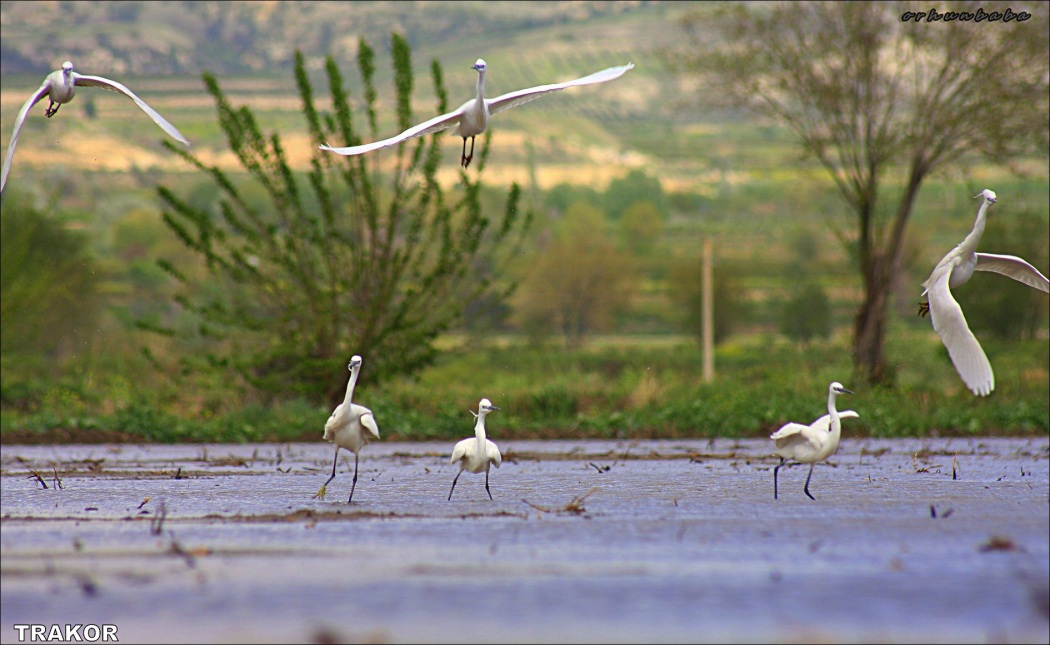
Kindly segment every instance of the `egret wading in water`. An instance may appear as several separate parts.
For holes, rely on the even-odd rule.
[[[975,252],[985,229],[987,212],[991,205],[997,203],[996,193],[986,189],[974,197],[982,198],[973,230],[939,262],[923,285],[927,302],[920,303],[919,316],[929,313],[934,330],[939,334],[959,375],[968,388],[976,395],[985,396],[994,391],[994,374],[986,354],[968,325],[959,303],[954,299],[951,290],[968,282],[975,271],[989,271],[1001,274],[1044,292],[1050,292],[1050,280],[1029,263],[1019,257]]]
[[[57,113],[61,105],[72,101],[78,87],[97,87],[120,93],[131,99],[159,126],[169,135],[184,144],[189,145],[188,140],[172,125],[125,86],[115,81],[97,76],[82,75],[73,71],[73,64],[67,60],[60,69],[49,74],[40,87],[23,105],[16,118],[12,136],[0,175],[0,193],[5,189],[20,131],[30,109],[43,98],[48,97],[50,102],[45,114],[49,118]]]
[[[373,150],[389,147],[411,138],[430,134],[458,126],[455,134],[463,138],[463,147],[461,155],[462,168],[468,167],[473,156],[475,137],[486,130],[490,117],[504,110],[526,103],[546,94],[572,87],[606,82],[618,78],[634,67],[633,63],[609,68],[575,80],[538,86],[515,91],[490,99],[484,97],[486,62],[479,58],[472,68],[478,72],[476,98],[467,101],[456,110],[433,118],[415,126],[393,137],[367,144],[337,148],[322,144],[320,149],[347,156],[363,154]],[[468,137],[471,143],[469,154],[466,147]]]
[[[352,397],[362,363],[361,356],[353,355],[348,366],[351,375],[348,383],[344,402],[337,406],[325,425],[323,438],[336,446],[332,474],[313,497],[324,500],[327,485],[336,475],[340,447],[354,452],[355,462],[352,486],[348,503],[352,502],[353,495],[358,477],[358,466],[359,452],[371,437],[380,439],[380,433],[372,412],[370,409],[352,402]]]
[[[501,454],[496,444],[486,438],[485,417],[489,412],[501,410],[484,397],[479,403],[479,408],[476,414],[475,437],[462,440],[456,443],[451,457],[450,464],[459,463],[459,471],[453,480],[448,499],[450,501],[459,476],[466,470],[473,473],[485,472],[485,487],[491,500],[493,499],[489,486],[489,474],[490,466],[500,467],[502,459]]]
[[[808,488],[815,464],[826,459],[837,451],[841,434],[841,419],[860,416],[854,411],[849,410],[839,413],[836,408],[836,395],[844,393],[849,394],[853,393],[837,382],[832,382],[829,386],[829,390],[827,406],[828,414],[821,417],[809,425],[790,422],[786,424],[770,436],[776,444],[776,453],[780,458],[780,462],[774,469],[774,498],[778,499],[777,477],[779,469],[784,466],[787,460],[811,464],[804,488],[807,496],[815,500]]]

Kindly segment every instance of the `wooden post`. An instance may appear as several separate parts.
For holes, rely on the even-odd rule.
[[[714,333],[713,312],[712,247],[711,238],[706,238],[703,245],[702,270],[702,340],[703,382],[710,383],[714,378],[714,346],[713,337]]]

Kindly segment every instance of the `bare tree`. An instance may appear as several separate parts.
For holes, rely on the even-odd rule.
[[[1047,3],[1017,3],[997,13],[978,2],[946,3],[934,9],[914,3],[793,2],[789,3],[737,3],[693,10],[682,19],[688,45],[669,51],[671,63],[701,82],[700,101],[748,107],[787,126],[796,134],[804,151],[824,167],[853,214],[852,227],[840,226],[835,233],[855,253],[864,285],[864,300],[855,318],[853,356],[859,377],[868,382],[886,381],[883,353],[889,294],[900,267],[905,233],[921,184],[933,171],[975,157],[1006,165],[1036,150],[1044,155],[1048,148],[1048,62],[1050,58]]]

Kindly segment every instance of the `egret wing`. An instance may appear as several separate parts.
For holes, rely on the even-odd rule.
[[[974,270],[997,272],[1029,286],[1045,292],[1050,292],[1050,280],[1028,262],[1017,256],[982,253],[977,253],[977,263]]]
[[[371,433],[376,439],[380,439],[380,434],[379,429],[372,413],[370,410],[365,409],[365,411],[359,418],[361,425]]]
[[[393,137],[367,144],[338,148],[323,144],[319,149],[347,156],[359,155],[367,152],[392,146],[410,138],[427,135],[450,128],[458,124],[465,108],[461,107],[453,112],[440,115],[417,125]]]
[[[495,114],[502,111],[533,100],[549,93],[572,87],[605,82],[618,78],[634,67],[632,62],[626,65],[611,67],[578,79],[564,82],[538,86],[507,93],[485,101],[490,114]]]
[[[160,127],[168,134],[185,145],[189,145],[189,141],[168,121],[125,86],[120,83],[102,77],[86,75],[73,72],[74,85],[79,86],[98,87],[123,94],[131,99]]]
[[[49,93],[51,85],[49,80],[46,79],[37,91],[27,99],[17,115],[12,135],[2,168],[2,174],[0,174],[0,192],[2,192],[7,180],[11,167],[15,150],[20,132],[29,110],[38,102]]]
[[[491,462],[496,468],[500,467],[502,460],[501,454],[496,444],[490,440],[487,440],[487,454]]]
[[[473,439],[465,439],[456,443],[449,463],[454,464],[463,459],[466,455],[467,449],[469,442],[474,441]]]
[[[829,431],[830,427],[830,414],[825,414],[812,423],[810,427],[816,430]],[[843,419],[846,418],[855,418],[860,417],[858,413],[852,410],[839,411],[839,417]]]
[[[988,395],[994,388],[994,375],[990,364],[981,346],[969,328],[961,308],[949,289],[950,271],[941,273],[936,280],[929,285],[928,290],[931,321],[935,330],[940,336],[959,375],[970,390],[979,395]]]

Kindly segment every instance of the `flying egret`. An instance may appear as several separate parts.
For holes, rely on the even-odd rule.
[[[82,75],[73,71],[73,64],[69,61],[65,61],[60,69],[49,74],[40,87],[23,105],[16,118],[13,132],[0,177],[0,193],[5,187],[21,128],[29,111],[34,105],[45,97],[51,99],[45,114],[49,119],[57,113],[60,106],[73,100],[78,86],[97,87],[121,93],[133,100],[149,117],[169,135],[184,144],[189,145],[189,141],[171,124],[124,85],[112,80],[97,76]]]
[[[496,444],[486,438],[485,417],[489,412],[501,410],[487,399],[483,398],[479,403],[478,413],[476,413],[475,438],[467,438],[456,443],[451,457],[450,464],[459,463],[459,471],[453,481],[448,498],[450,502],[459,475],[465,470],[475,473],[485,472],[485,487],[491,500],[493,499],[489,486],[489,474],[490,466],[500,467],[502,459],[501,454]]]
[[[1045,292],[1050,292],[1050,280],[1028,262],[1016,256],[979,253],[975,251],[985,229],[987,211],[991,205],[997,203],[996,193],[986,188],[974,198],[983,197],[973,230],[939,262],[923,285],[927,302],[920,304],[919,315],[924,316],[929,312],[934,330],[939,334],[957,371],[968,388],[976,395],[986,396],[994,390],[994,375],[989,360],[975,336],[969,328],[960,306],[950,291],[968,282],[975,271],[993,271]]]
[[[455,134],[463,138],[463,147],[461,155],[461,166],[468,167],[473,156],[475,136],[484,132],[492,115],[533,100],[543,95],[571,87],[600,83],[616,79],[634,67],[630,62],[626,65],[612,67],[575,80],[538,86],[507,93],[492,99],[485,99],[484,94],[486,63],[480,57],[472,67],[478,74],[476,98],[467,101],[456,110],[433,118],[390,138],[361,145],[337,148],[322,144],[321,149],[348,156],[362,154],[370,151],[392,146],[410,138],[438,132],[459,125]],[[471,140],[470,153],[466,152],[467,137]]]
[[[786,460],[791,460],[801,463],[809,463],[810,467],[804,489],[805,494],[815,501],[808,489],[814,466],[836,452],[841,437],[841,419],[860,416],[854,411],[849,410],[838,413],[835,404],[836,395],[843,393],[853,393],[836,381],[829,384],[829,391],[827,407],[829,413],[821,417],[808,426],[791,422],[787,423],[770,436],[776,444],[776,453],[780,458],[780,462],[774,469],[774,499],[778,498],[777,483],[778,470],[785,465]]]
[[[369,442],[369,435],[379,440],[380,434],[371,409],[351,402],[352,397],[362,362],[362,358],[354,354],[348,365],[351,375],[348,383],[344,402],[337,406],[325,425],[323,438],[336,446],[332,474],[314,497],[324,500],[327,485],[336,475],[339,449],[344,448],[353,452],[355,456],[355,466],[350,495],[347,503],[351,503],[358,476],[358,462],[360,449]]]

